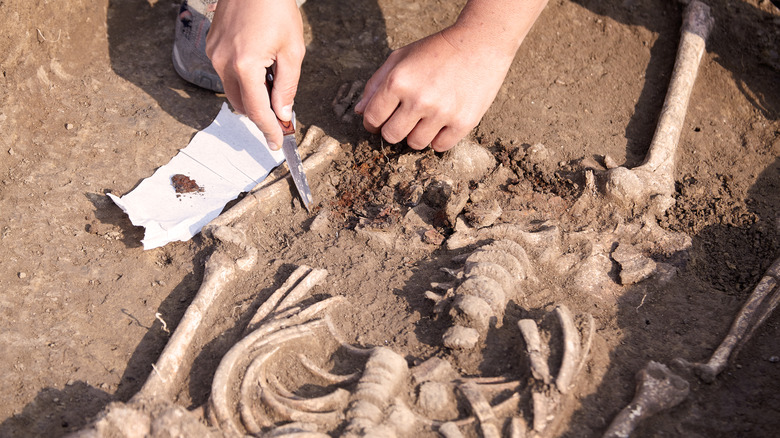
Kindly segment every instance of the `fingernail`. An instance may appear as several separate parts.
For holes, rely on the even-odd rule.
[[[284,121],[290,121],[292,118],[292,105],[287,105],[281,109],[280,118]]]
[[[359,114],[362,114],[364,107],[363,109],[364,104],[364,100],[361,99],[355,106],[354,109],[355,112]]]
[[[275,151],[279,150],[279,146],[275,143],[271,141],[268,141],[267,143],[269,148],[274,151]]]

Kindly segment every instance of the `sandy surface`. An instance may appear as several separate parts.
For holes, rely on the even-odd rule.
[[[358,119],[345,123],[333,114],[331,102],[341,84],[367,78],[389,52],[452,23],[463,1],[358,1],[312,0],[303,7],[308,51],[295,108],[303,130],[315,124],[341,143],[342,153],[325,172],[310,176],[318,207],[310,215],[295,201],[259,210],[246,221],[247,232],[261,253],[256,268],[237,277],[208,334],[200,334],[201,350],[176,402],[193,409],[208,400],[210,377],[247,315],[301,263],[329,270],[328,280],[316,293],[347,296],[350,304],[333,314],[349,341],[361,345],[385,345],[403,354],[411,364],[433,356],[448,358],[466,375],[525,377],[528,369],[507,350],[520,339],[515,323],[518,318],[540,317],[557,303],[594,316],[598,327],[591,356],[559,433],[568,436],[599,436],[634,393],[634,375],[649,359],[669,363],[676,357],[706,360],[728,330],[731,320],[771,263],[780,256],[780,14],[768,1],[710,1],[716,21],[694,88],[677,155],[675,206],[657,221],[662,229],[690,237],[690,249],[649,254],[655,261],[675,268],[671,283],[650,281],[593,292],[539,268],[539,282],[509,304],[502,329],[473,354],[455,354],[440,345],[448,322],[423,295],[432,282],[447,280],[439,268],[457,265],[458,252],[420,237],[429,228],[447,238],[454,232],[437,197],[436,183],[448,177],[492,194],[509,218],[555,222],[563,232],[602,231],[611,224],[612,204],[598,197],[586,209],[573,207],[582,194],[586,168],[603,174],[605,154],[629,168],[643,162],[669,81],[679,38],[681,7],[671,2],[551,1],[522,46],[498,97],[471,137],[501,163],[501,171],[477,182],[441,169],[450,157],[386,144],[364,132]],[[74,0],[67,2],[4,0],[0,4],[0,268],[0,366],[4,371],[0,396],[0,436],[59,436],[84,426],[111,401],[126,401],[139,390],[168,339],[162,321],[173,330],[197,290],[214,241],[203,236],[145,252],[139,244],[143,234],[104,194],[125,194],[165,163],[215,117],[225,98],[184,83],[173,70],[170,54],[178,2],[167,0]],[[635,436],[774,436],[780,424],[780,315],[774,314],[712,385],[690,376],[691,394],[682,404],[645,422]],[[415,182],[426,192],[419,204],[433,212],[422,225],[410,213],[409,190]],[[316,231],[309,231],[314,217],[325,214],[329,220]],[[537,143],[545,148],[543,159],[526,152]]]

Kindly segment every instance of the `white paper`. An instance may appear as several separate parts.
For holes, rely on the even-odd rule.
[[[169,163],[159,169],[150,177],[144,180],[133,190],[120,198],[112,194],[107,195],[126,212],[134,225],[145,227],[144,249],[156,248],[173,241],[185,241],[190,239],[212,220],[218,216],[228,202],[234,199],[242,192],[248,191],[265,178],[271,170],[284,161],[283,152],[270,150],[262,133],[247,117],[233,114],[224,103],[221,110],[211,125],[195,135],[188,146],[180,151]],[[176,194],[171,178],[178,173],[193,179],[203,192]]]

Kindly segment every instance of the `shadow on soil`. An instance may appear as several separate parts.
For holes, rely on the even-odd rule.
[[[568,430],[564,436],[599,436],[615,416],[634,396],[635,373],[652,360],[668,365],[678,357],[694,362],[707,360],[726,334],[734,317],[770,264],[780,255],[780,161],[776,161],[763,171],[749,192],[747,201],[753,219],[742,225],[723,225],[738,218],[724,216],[722,224],[708,225],[695,235],[689,252],[690,262],[680,267],[677,276],[665,287],[639,283],[620,298],[616,324],[624,335],[620,347],[610,353],[610,366],[595,393],[582,399],[580,409],[575,413],[571,424],[588,427]],[[752,339],[713,384],[704,384],[686,370],[672,369],[691,383],[691,394],[683,403],[642,423],[633,436],[774,436],[780,424],[780,416],[767,414],[780,411],[780,385],[777,378],[780,368],[772,360],[780,351],[780,315],[775,314],[767,320]],[[677,203],[685,205],[686,200],[678,196]],[[713,204],[722,200],[712,199]]]
[[[0,426],[0,436],[10,438],[35,436],[46,437],[58,437],[79,429],[88,423],[91,418],[97,414],[107,405],[114,400],[113,396],[103,391],[93,387],[87,382],[77,381],[66,385],[63,389],[45,388],[38,393],[35,399],[25,406],[22,412],[7,419]]]
[[[777,120],[780,114],[780,90],[777,86],[777,79],[780,66],[776,43],[780,30],[775,22],[777,16],[758,9],[745,2],[727,2],[723,0],[707,1],[710,6],[716,22],[707,44],[707,49],[718,64],[731,71],[741,91],[765,117],[771,120]],[[622,24],[645,27],[659,36],[651,48],[644,86],[636,104],[634,114],[626,128],[626,137],[628,141],[627,166],[632,167],[641,164],[652,138],[672,72],[679,40],[683,6],[675,2],[644,2],[633,0],[618,2],[606,2],[598,0],[574,0],[575,2],[597,14],[608,16]]]
[[[376,0],[360,0],[351,3],[349,8],[344,8],[343,2],[335,0],[318,0],[308,2],[302,7],[304,19],[311,27],[311,35],[307,35],[307,50],[296,100],[296,111],[299,122],[308,125],[314,124],[323,128],[327,133],[343,142],[348,133],[355,131],[355,124],[347,124],[337,119],[330,105],[341,85],[356,80],[366,80],[383,61],[389,52],[384,19]],[[118,75],[142,89],[157,101],[161,108],[182,123],[197,129],[206,128],[218,112],[225,97],[191,84],[180,78],[173,68],[171,56],[179,7],[179,1],[157,2],[152,6],[147,0],[110,0],[107,15],[109,50],[111,66]]]

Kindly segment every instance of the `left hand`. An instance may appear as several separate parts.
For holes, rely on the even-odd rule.
[[[477,125],[497,95],[513,59],[513,54],[502,53],[485,44],[473,44],[469,39],[469,33],[455,27],[451,27],[393,52],[367,83],[361,101],[356,105],[355,112],[362,114],[365,128],[372,133],[381,133],[385,140],[392,144],[398,143],[406,137],[408,145],[414,149],[422,149],[429,145],[436,151],[445,151],[451,148]]]

